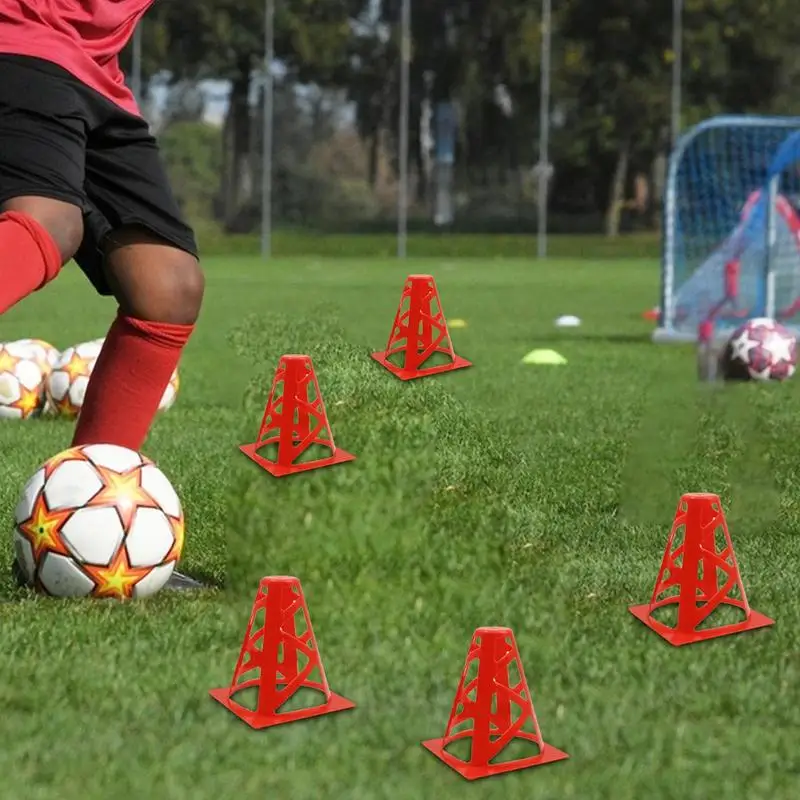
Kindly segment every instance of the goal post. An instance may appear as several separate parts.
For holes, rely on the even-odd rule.
[[[696,342],[699,330],[712,330],[715,337],[722,337],[746,318],[772,316],[790,327],[800,328],[800,117],[721,116],[703,122],[679,139],[670,161],[664,204],[660,321],[653,338],[659,342]]]

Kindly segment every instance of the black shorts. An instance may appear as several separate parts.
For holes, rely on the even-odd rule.
[[[108,234],[126,225],[141,225],[171,244],[196,256],[197,248],[193,231],[186,223],[170,187],[155,140],[146,121],[123,110],[55,64],[35,58],[1,54],[0,59],[0,203],[19,196],[41,196],[73,203],[84,211],[84,239],[74,258],[100,294],[111,294],[103,269],[103,242]]]

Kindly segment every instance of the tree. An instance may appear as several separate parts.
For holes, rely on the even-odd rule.
[[[561,0],[554,4],[553,59],[553,104],[564,124],[551,139],[555,172],[553,207],[603,213],[608,234],[619,232],[627,194],[662,163],[669,150],[672,3],[645,0]],[[541,28],[540,4],[522,0],[413,0],[410,117],[410,156],[420,203],[425,200],[430,160],[422,135],[423,121],[438,100],[452,101],[458,106],[457,181],[469,201],[483,194],[515,204],[530,202],[524,178],[535,161],[538,137]],[[288,98],[298,84],[344,89],[356,108],[357,131],[364,142],[368,174],[373,182],[386,153],[397,168],[398,144],[401,0],[281,0],[276,3],[275,48],[282,72],[282,90]],[[720,112],[791,113],[800,103],[800,64],[794,57],[794,44],[800,37],[800,17],[788,0],[685,0],[684,121],[687,125]],[[159,0],[145,25],[145,74],[167,67],[175,81],[214,76],[232,82],[223,171],[223,217],[232,224],[244,206],[252,206],[254,134],[253,90],[263,72],[264,0],[199,0],[190,6],[176,0]]]
[[[240,209],[250,201],[253,186],[251,134],[252,86],[258,72],[263,72],[264,62],[265,24],[263,0],[199,0],[189,6],[178,0],[161,0],[147,18],[154,40],[160,42],[158,51],[163,59],[162,67],[169,70],[174,80],[212,77],[229,80],[231,84],[229,109],[225,127],[225,159],[222,178],[223,215],[227,224],[232,225]],[[335,73],[345,56],[349,32],[349,10],[353,3],[347,0],[283,0],[276,4],[275,33],[275,55],[291,74],[325,82]]]
[[[654,4],[648,0],[610,0],[601,4],[593,0],[565,0],[559,7],[559,34],[566,53],[564,82],[571,88],[575,111],[570,132],[585,147],[586,165],[595,175],[596,192],[605,197],[606,229],[610,235],[617,234],[629,170],[646,170],[669,143],[665,136],[670,116],[670,73],[674,54],[671,50],[672,26],[670,3]],[[783,91],[789,88],[784,64],[793,63],[792,44],[798,33],[797,15],[788,0],[767,4],[757,0],[686,0],[684,20],[684,54],[685,66],[684,117],[689,124],[719,113],[765,112],[773,110],[781,89],[780,76],[784,76]]]

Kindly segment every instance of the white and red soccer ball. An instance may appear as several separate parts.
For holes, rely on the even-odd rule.
[[[177,367],[173,372],[169,382],[163,394],[158,407],[159,411],[165,411],[170,409],[175,403],[180,386],[180,377]]]
[[[60,351],[47,341],[40,339],[28,338],[18,340],[12,343],[15,347],[21,347],[29,351],[34,360],[39,364],[44,374],[48,374],[52,369],[60,356]]]
[[[46,402],[46,410],[64,417],[73,418],[77,417],[82,408],[90,378],[104,343],[104,339],[100,338],[72,346],[63,351],[49,373],[45,384]],[[159,404],[159,410],[164,411],[172,407],[177,396],[180,381],[177,368],[173,374]]]
[[[36,416],[41,412],[44,400],[44,390],[46,375],[46,367],[33,354],[29,348],[17,342],[0,344],[0,419],[28,419]]]
[[[103,340],[95,340],[73,345],[62,352],[48,375],[45,386],[47,411],[70,418],[76,417],[81,410],[89,380],[102,347]]]
[[[26,582],[46,594],[61,597],[141,598],[155,594],[167,583],[181,554],[184,540],[184,517],[180,501],[169,480],[153,462],[135,452],[119,446],[102,444],[71,448],[53,457],[40,467],[24,487],[15,511],[14,547],[18,564]]]
[[[722,357],[723,376],[728,380],[783,381],[793,377],[797,363],[797,343],[796,336],[784,326],[770,318],[755,318],[749,320],[736,329],[730,337]]]

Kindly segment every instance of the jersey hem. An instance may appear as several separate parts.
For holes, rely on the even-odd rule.
[[[60,48],[45,38],[44,41],[28,41],[24,43],[4,44],[0,39],[0,55],[18,56],[41,60],[62,69],[79,82],[100,95],[124,111],[137,117],[142,117],[138,104],[130,88],[124,83],[122,72],[118,70],[120,82],[111,77],[105,69],[81,52],[81,65],[72,64],[70,59],[53,54]],[[63,44],[59,45],[63,51]]]

